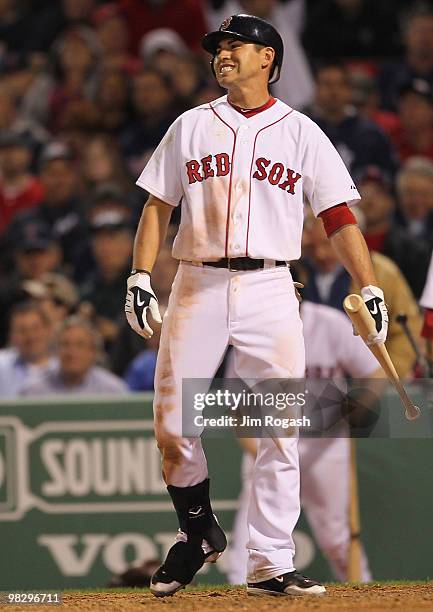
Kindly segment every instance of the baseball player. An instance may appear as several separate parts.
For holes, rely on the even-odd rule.
[[[283,59],[283,44],[279,34],[268,22],[251,15],[233,15],[223,22],[219,30],[205,35],[202,45],[212,56],[211,65],[218,83],[228,91],[224,97],[185,112],[172,124],[136,183],[150,193],[137,229],[131,274],[128,279],[125,309],[129,325],[145,338],[152,334],[146,318],[148,310],[156,321],[160,321],[157,298],[151,286],[151,273],[174,207],[182,204],[181,220],[172,255],[180,261],[165,314],[156,369],[154,407],[155,433],[162,456],[163,474],[178,517],[181,533],[162,566],[152,575],[151,590],[157,596],[171,595],[191,581],[206,559],[213,559],[225,549],[225,537],[213,514],[209,496],[208,470],[200,438],[182,436],[182,418],[194,409],[187,401],[182,405],[182,379],[212,379],[228,346],[232,344],[237,377],[257,380],[301,378],[304,374],[305,362],[301,320],[288,262],[300,256],[304,196],[308,198],[315,215],[321,215],[335,250],[362,290],[363,298],[375,318],[377,331],[369,341],[384,342],[387,330],[387,313],[382,292],[377,286],[366,245],[348,206],[359,200],[359,194],[336,150],[314,122],[270,95],[269,84],[279,77]],[[299,574],[293,566],[294,547],[292,533],[300,512],[297,440],[295,436],[277,440],[263,437],[260,441],[254,471],[248,519],[249,529],[248,594],[324,594],[324,586]]]
[[[334,431],[334,436],[322,438],[302,437],[298,444],[301,480],[301,503],[318,544],[328,559],[334,575],[340,581],[347,581],[348,557],[350,537],[349,518],[349,488],[350,442],[347,431]],[[306,366],[306,376],[312,379],[333,379],[338,386],[343,377],[362,378],[383,378],[383,373],[369,349],[353,335],[351,323],[346,315],[328,306],[303,300],[300,308],[305,344]],[[242,458],[242,489],[239,500],[239,505],[234,524],[228,571],[229,579],[232,584],[243,584],[246,578],[247,546],[248,539],[247,516],[257,443],[254,439],[239,439],[247,451]],[[367,558],[362,550],[361,567],[361,578],[364,583],[372,580]],[[233,360],[229,356],[225,374],[229,379],[234,376]]]

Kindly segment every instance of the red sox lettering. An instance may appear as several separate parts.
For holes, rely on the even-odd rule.
[[[292,195],[295,195],[295,186],[302,175],[290,168],[285,167],[284,163],[278,162],[272,163],[272,161],[263,157],[259,157],[255,162],[255,171],[251,177],[260,181],[268,180],[271,185],[277,185],[281,189]],[[204,157],[199,161],[194,159],[186,162],[186,167],[189,184],[200,182],[214,176],[218,177],[225,176],[230,172],[231,166],[228,154],[224,153],[219,153],[215,155],[210,154]]]
[[[252,177],[262,181],[267,178],[271,185],[278,185],[279,189],[286,190],[289,194],[294,195],[296,182],[301,178],[302,175],[289,168],[285,168],[283,164],[279,162],[274,163],[271,167],[271,160],[261,157],[256,160],[257,169],[254,173]],[[284,181],[280,182],[284,175],[285,177]],[[269,172],[266,171],[269,166],[270,168]]]
[[[225,153],[219,153],[214,156],[210,154],[202,158],[200,162],[194,159],[187,162],[186,167],[188,176],[189,184],[191,184],[205,180],[210,177],[218,176],[216,177],[226,176],[230,171],[231,166],[230,162],[229,155]],[[214,158],[214,164],[215,170],[211,167],[212,158]]]

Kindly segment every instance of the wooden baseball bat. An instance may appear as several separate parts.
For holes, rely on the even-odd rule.
[[[356,441],[350,438],[350,456],[349,489],[349,522],[350,538],[348,554],[348,559],[347,580],[350,582],[361,582],[361,549],[360,534],[361,530],[360,521],[359,503],[357,471],[356,452]]]
[[[384,343],[368,345],[369,334],[376,333],[375,323],[362,298],[358,295],[354,294],[350,294],[344,300],[343,305],[346,312],[352,321],[354,327],[376,358],[386,375],[397,391],[405,408],[405,415],[408,420],[413,420],[419,417],[421,413],[419,408],[412,403],[403,386],[388,353]]]

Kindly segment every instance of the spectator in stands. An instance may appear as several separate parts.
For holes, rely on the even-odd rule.
[[[32,157],[32,150],[29,142],[25,137],[16,132],[1,132],[0,137],[0,235],[4,232],[17,213],[37,206],[43,200],[44,192],[41,182],[31,173],[30,168]]]
[[[399,205],[399,211],[398,220],[406,229],[409,235],[417,239],[425,239],[433,246],[433,162],[427,159],[418,157],[413,157],[408,160],[400,169],[396,178],[396,182]]]
[[[292,2],[280,2],[276,0],[231,0],[223,3],[220,8],[212,10],[208,3],[207,17],[209,24],[209,31],[218,30],[223,20],[230,15],[242,13],[253,14],[271,22],[278,30],[284,42],[285,59],[280,79],[272,88],[272,92],[279,98],[291,106],[299,110],[312,102],[314,95],[314,80],[304,51],[300,42],[298,25],[301,18],[299,14],[302,10],[297,2],[294,7]]]
[[[116,213],[120,219],[128,225],[134,224],[135,218],[135,211],[131,204],[129,193],[125,191],[121,182],[104,182],[100,181],[90,193],[88,205],[89,207],[87,214],[88,223],[92,226],[96,218],[102,215],[102,218],[105,218],[105,213]],[[142,211],[143,204],[141,201],[141,206],[140,215]]]
[[[57,332],[58,328],[61,323],[77,309],[79,300],[78,292],[74,284],[66,276],[56,273],[48,273],[35,280],[27,280],[22,283],[22,289],[31,298],[38,303],[50,321],[53,337]]]
[[[36,153],[40,150],[41,146],[48,140],[49,134],[39,123],[32,118],[19,112],[19,107],[18,100],[20,92],[14,92],[15,87],[9,82],[2,81],[0,89],[0,131],[9,130],[19,134],[25,137]]]
[[[96,326],[103,337],[107,348],[117,337],[120,322],[124,320],[124,303],[123,290],[131,265],[131,259],[133,243],[133,236],[131,218],[131,212],[124,207],[124,202],[113,203],[101,204],[90,213],[91,245],[96,266],[89,279],[81,286],[81,295],[83,300],[91,305],[94,314]]]
[[[61,0],[61,3],[64,16],[68,23],[87,24],[91,23],[91,17],[95,8],[96,0]]]
[[[58,241],[48,225],[36,217],[29,217],[25,219],[19,218],[12,226],[10,234],[10,238],[14,255],[14,264],[11,278],[19,278],[20,280],[31,279],[38,279],[46,273],[59,270],[62,263],[62,251]]]
[[[173,30],[166,28],[160,28],[147,32],[143,37],[140,44],[140,56],[145,67],[150,67],[170,77],[176,72],[176,65],[178,60],[189,55],[190,51],[185,43],[179,34]]]
[[[380,168],[388,177],[392,176],[395,170],[395,154],[387,136],[374,124],[360,115],[351,104],[352,92],[348,71],[343,64],[333,62],[320,66],[316,73],[316,93],[315,104],[309,114],[318,124],[336,147],[355,180],[362,174],[367,166],[374,165]]]
[[[379,76],[379,87],[382,94],[382,106],[387,109],[396,110],[398,103],[399,94],[403,85],[409,81],[418,78],[428,81],[431,87],[433,86],[433,9],[425,4],[418,6],[406,16],[403,26],[403,37],[406,50],[405,57],[398,61],[385,65]],[[373,9],[372,16],[376,19],[376,13]],[[388,43],[385,37],[383,42]]]
[[[140,49],[140,54],[146,67],[150,67],[165,75],[169,80],[174,93],[177,99],[179,110],[185,110],[193,106],[193,98],[206,84],[206,74],[203,68],[203,64],[198,56],[191,54],[187,47],[178,34],[170,29],[162,28],[150,32],[143,37]]]
[[[52,40],[56,29],[61,26],[61,14],[56,6],[46,7],[40,6],[41,2],[24,2],[17,0],[1,0],[0,5],[0,39],[9,56],[36,51],[47,50]],[[51,3],[52,6],[59,3]]]
[[[126,128],[121,137],[121,146],[132,175],[138,176],[146,162],[176,116],[174,109],[174,97],[168,79],[160,73],[152,69],[144,69],[133,78],[133,107],[137,118]]]
[[[27,302],[15,306],[10,319],[10,347],[0,351],[0,398],[10,398],[18,396],[23,387],[27,384],[36,380],[55,365],[49,349],[51,333],[50,323],[47,316],[37,303]]]
[[[104,190],[104,186],[108,183],[114,184],[126,190],[131,190],[133,182],[126,168],[118,146],[115,140],[105,133],[100,133],[87,139],[86,145],[83,149],[80,162],[80,172],[86,182],[86,186],[91,191],[101,189],[101,195]]]
[[[418,300],[425,283],[428,263],[431,247],[428,242],[421,239],[414,240],[402,227],[395,222],[396,203],[392,192],[391,185],[377,168],[369,167],[359,182],[359,189],[362,197],[359,206],[363,213],[365,221],[364,235],[369,249],[381,253],[393,260],[395,264],[399,267],[415,296]]]
[[[172,89],[176,98],[176,102],[180,110],[188,110],[194,106],[194,98],[200,91],[204,87],[206,83],[203,73],[202,67],[194,56],[187,56],[177,59],[176,67],[171,77],[171,81]]]
[[[201,52],[201,38],[206,33],[206,28],[201,0],[165,0],[124,0],[120,0],[119,4],[123,10],[127,20],[131,43],[131,52],[137,53],[142,36],[152,30],[159,28],[168,28],[176,31],[182,38],[190,49]]]
[[[55,69],[56,85],[51,95],[50,104],[50,120],[51,128],[55,131],[64,124],[64,113],[68,112],[68,104],[88,99],[94,95],[96,88],[96,69],[98,65],[99,51],[95,34],[90,28],[74,26],[62,33],[53,46]]]
[[[27,213],[18,216],[16,222],[22,223],[31,219],[41,220],[49,226],[51,230],[59,240],[62,248],[65,263],[74,266],[81,251],[87,236],[85,229],[83,210],[83,204],[81,195],[82,187],[76,161],[70,148],[62,142],[53,141],[46,146],[42,153],[40,160],[40,177],[45,193],[45,197],[42,203],[35,212]]]
[[[5,256],[5,267],[9,267],[11,271],[0,279],[0,310],[1,314],[0,323],[0,347],[4,344],[7,338],[8,316],[15,303],[26,299],[26,295],[22,285],[25,280],[36,280],[50,272],[59,271],[62,261],[62,251],[48,225],[36,218],[31,218],[13,223],[8,234],[11,262]]]
[[[359,113],[368,120],[373,122],[385,132],[393,144],[394,139],[400,128],[400,121],[396,112],[380,108],[381,98],[377,80],[371,73],[368,66],[364,64],[356,67],[351,67],[350,72],[350,79],[352,87],[352,102]]]
[[[119,70],[110,68],[103,71],[98,80],[96,92],[94,101],[98,110],[98,118],[100,129],[110,134],[117,135],[125,128],[128,117],[129,107],[129,93],[127,76]]]
[[[304,228],[303,251],[306,257],[295,267],[297,280],[305,284],[302,297],[313,302],[329,305],[343,311],[343,299],[350,293],[359,293],[360,288],[355,286],[334,252],[324,230],[322,220],[311,215],[306,220]],[[403,313],[407,315],[407,321],[415,339],[420,337],[421,321],[417,304],[411,291],[400,270],[390,259],[379,253],[372,251],[371,256],[376,277],[385,294],[389,315],[389,327],[386,345],[392,360],[400,376],[410,376],[416,356],[401,326],[395,319],[398,314]]]
[[[117,2],[107,2],[95,8],[92,15],[92,19],[101,51],[101,56],[102,68],[111,70],[120,71],[130,74],[134,73],[140,68],[139,60],[129,52],[129,32],[124,14]]]
[[[58,331],[57,342],[58,365],[41,379],[23,387],[21,394],[29,397],[53,395],[82,395],[105,394],[109,395],[126,393],[126,388],[123,381],[107,370],[97,365],[102,349],[101,337],[90,322],[75,316],[65,320]]]
[[[415,156],[422,156],[433,160],[433,91],[431,86],[427,81],[419,79],[415,79],[403,85],[400,94],[399,104],[398,104],[400,124],[400,128],[394,135],[394,145],[398,154],[400,162],[403,162],[410,157]]]
[[[304,45],[309,55],[315,58],[328,58],[332,57],[353,58],[387,57],[398,49],[397,26],[394,5],[384,0],[323,0],[310,5],[310,9],[307,13],[307,21],[303,38]]]

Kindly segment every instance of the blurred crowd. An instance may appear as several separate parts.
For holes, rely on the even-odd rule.
[[[91,0],[0,0],[0,397],[57,393],[124,393],[127,389],[151,391],[160,329],[147,344],[126,326],[123,310],[126,280],[130,269],[134,232],[146,195],[134,182],[172,121],[187,109],[225,95],[212,76],[207,55],[199,45],[204,32],[217,28],[225,17],[240,12],[258,15],[274,23],[284,38],[285,54],[282,77],[272,93],[317,122],[338,149],[358,186],[363,198],[357,214],[371,252],[380,286],[384,289],[392,318],[402,313],[416,341],[420,341],[421,317],[417,302],[423,290],[433,244],[433,8],[430,3],[405,0],[127,0],[110,2]],[[302,261],[294,267],[294,275],[306,285],[304,298],[340,308],[351,283],[328,246],[321,227],[313,218],[306,218]],[[154,270],[152,283],[163,309],[178,265],[170,256],[170,245],[180,218],[175,211],[167,241]],[[399,371],[404,376],[412,375],[416,356],[400,323],[390,327],[390,339]]]

